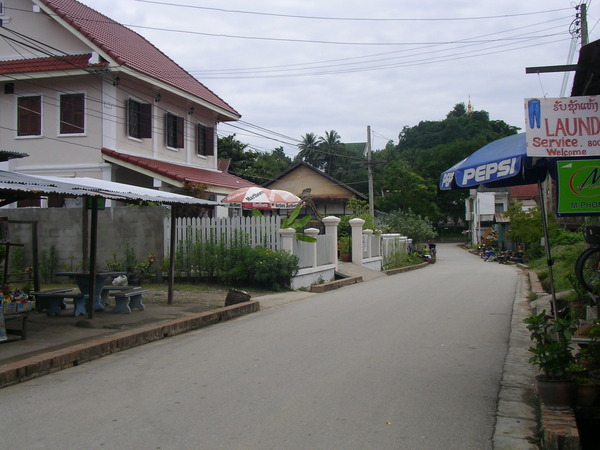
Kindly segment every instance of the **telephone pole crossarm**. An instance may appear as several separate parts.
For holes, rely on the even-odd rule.
[[[574,71],[578,70],[578,64],[572,64],[568,65],[545,66],[531,67],[526,67],[526,74],[544,73],[563,72]]]

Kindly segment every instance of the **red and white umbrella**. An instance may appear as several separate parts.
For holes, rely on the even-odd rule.
[[[271,190],[261,187],[247,187],[241,188],[226,196],[222,201],[229,204],[230,207],[248,209],[287,209],[294,208],[301,200],[299,197],[287,191],[279,190]]]

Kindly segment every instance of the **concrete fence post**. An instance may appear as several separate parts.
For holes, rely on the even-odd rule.
[[[294,255],[294,239],[296,231],[292,228],[288,228],[284,229],[280,229],[279,232],[281,236],[281,249],[290,253]]]
[[[352,242],[352,262],[358,265],[362,265],[363,258],[362,237],[362,227],[364,226],[365,220],[359,218],[355,218],[348,221],[352,228],[351,232]]]
[[[331,251],[330,256],[331,263],[335,263],[335,270],[339,269],[338,268],[338,256],[337,252],[338,230],[338,226],[341,220],[340,218],[333,216],[328,216],[322,219],[325,226],[325,235],[329,237],[331,243],[332,243],[330,251]]]

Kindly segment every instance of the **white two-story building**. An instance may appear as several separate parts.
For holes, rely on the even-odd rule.
[[[191,194],[215,201],[238,188],[253,184],[219,170],[216,147],[216,132],[219,122],[237,121],[241,116],[234,108],[197,80],[143,37],[133,31],[75,0],[0,0],[0,149],[27,154],[29,157],[13,159],[3,165],[4,169],[35,175],[90,177]]]

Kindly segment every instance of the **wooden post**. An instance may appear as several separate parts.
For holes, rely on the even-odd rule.
[[[176,219],[177,207],[174,203],[171,207],[170,248],[169,251],[169,262],[168,285],[168,303],[169,305],[173,304],[174,290],[174,273],[175,263],[176,231]]]
[[[88,318],[93,319],[96,282],[96,268],[97,246],[98,213],[98,197],[94,197],[90,200],[92,201],[91,214],[90,247],[89,278],[89,292],[87,301],[88,313]]]

